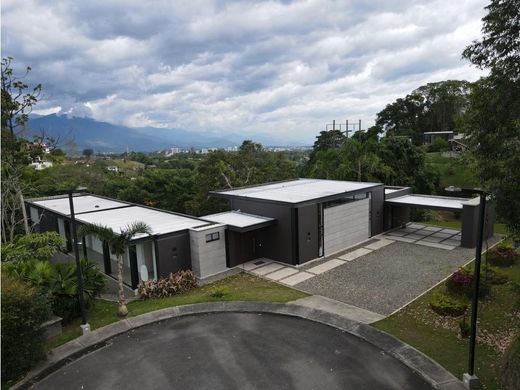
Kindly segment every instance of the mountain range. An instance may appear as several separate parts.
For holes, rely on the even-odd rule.
[[[235,134],[227,134],[221,137],[205,133],[172,128],[157,128],[151,127],[135,128],[98,121],[90,118],[70,117],[66,115],[51,114],[43,116],[37,115],[30,115],[28,126],[29,132],[28,136],[39,134],[44,131],[47,136],[57,138],[61,141],[72,140],[78,149],[92,148],[96,152],[122,152],[126,150],[148,152],[165,149],[175,146],[183,148],[222,148],[240,145],[244,139],[252,139],[266,146],[273,145],[283,145],[284,143],[267,137],[252,135],[243,136]]]

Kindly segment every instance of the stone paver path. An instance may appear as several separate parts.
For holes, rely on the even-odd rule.
[[[394,242],[394,241],[385,237],[380,239],[374,239],[366,243],[364,247],[358,248],[344,254],[337,254],[336,257],[327,257],[318,261],[316,265],[310,264],[303,269],[280,263],[264,258],[254,260],[238,266],[244,270],[267,279],[277,281],[286,285],[293,286],[330,271],[345,264],[386,246]]]
[[[409,243],[413,243],[429,247],[448,250],[452,250],[459,246],[461,242],[461,231],[454,229],[444,229],[440,227],[432,226],[427,226],[415,223],[411,223],[404,227],[384,234],[383,237],[393,240]]]

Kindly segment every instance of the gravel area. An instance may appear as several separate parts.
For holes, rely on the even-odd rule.
[[[384,315],[390,314],[415,298],[448,276],[459,267],[471,260],[476,250],[458,247],[452,250],[437,249],[414,244],[397,241],[389,245],[303,282],[296,285],[297,288],[306,292],[324,296]],[[488,243],[496,242],[499,238],[494,237]]]

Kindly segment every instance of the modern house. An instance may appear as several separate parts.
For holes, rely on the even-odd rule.
[[[88,194],[78,194],[73,197],[77,224],[102,224],[119,232],[132,222],[141,221],[150,225],[153,234],[136,236],[127,249],[124,260],[124,282],[135,289],[139,281],[162,277],[181,269],[192,269],[199,278],[205,278],[257,258],[267,258],[297,266],[318,258],[330,255],[361,243],[378,234],[399,227],[408,222],[411,208],[424,208],[460,212],[462,217],[462,246],[475,247],[477,234],[478,199],[416,195],[407,187],[386,187],[380,183],[357,182],[313,179],[299,179],[213,192],[209,195],[229,200],[230,211],[208,215],[198,218]],[[69,202],[66,196],[27,200],[29,215],[39,231],[56,231],[67,239],[67,251],[72,249]],[[107,245],[94,237],[87,237],[82,241],[83,254],[96,263],[108,276],[115,273],[115,257],[111,254]],[[485,237],[493,235],[493,210],[488,207]]]
[[[442,140],[448,141],[454,138],[454,131],[433,131],[429,132],[424,132],[423,135],[423,144],[426,145],[432,144],[437,138],[444,139]]]
[[[151,227],[152,235],[136,235],[128,247],[124,256],[124,283],[135,289],[140,280],[155,279],[183,269],[192,269],[200,278],[221,272],[225,265],[225,246],[223,238],[225,234],[225,226],[193,217],[88,194],[77,194],[73,196],[75,217],[78,224],[98,224],[109,227],[115,232],[123,230],[132,222],[145,222]],[[35,199],[27,201],[31,221],[39,231],[56,231],[66,239],[65,251],[70,253],[73,244],[71,230],[69,200],[67,195],[41,199]],[[117,271],[116,257],[110,252],[108,245],[94,236],[87,236],[82,241],[82,254],[93,262],[108,275],[115,276]]]

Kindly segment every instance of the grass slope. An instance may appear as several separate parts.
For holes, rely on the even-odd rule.
[[[465,187],[471,187],[478,186],[478,181],[474,173],[465,161],[460,158],[456,158],[442,157],[440,152],[433,153],[426,153],[426,164],[435,170],[440,176],[440,183],[441,189],[451,185]]]

